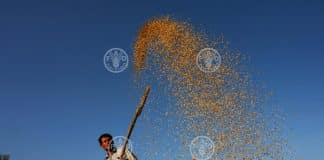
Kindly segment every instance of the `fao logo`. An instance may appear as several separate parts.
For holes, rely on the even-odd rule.
[[[190,152],[192,157],[197,160],[207,160],[211,158],[213,156],[215,147],[214,144],[214,142],[209,138],[205,136],[199,136],[195,138],[191,141],[190,148]]]
[[[122,136],[117,136],[113,138],[114,146],[117,148],[121,148],[124,144],[126,140],[126,137]],[[133,144],[131,140],[129,138],[128,141],[127,146],[128,150],[132,152],[133,150]]]
[[[216,50],[212,48],[203,48],[198,54],[196,58],[196,63],[199,69],[204,72],[209,73],[214,72],[218,69],[221,64],[221,57],[217,50]]]
[[[104,58],[104,62],[105,68],[109,71],[113,73],[119,73],[125,70],[128,66],[128,61],[129,63],[128,56],[124,50],[119,48],[112,48],[105,53]]]

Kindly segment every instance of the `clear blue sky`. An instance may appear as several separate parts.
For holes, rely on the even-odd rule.
[[[324,93],[324,57],[324,3],[320,1],[302,1],[298,0],[284,1],[236,1],[230,0],[188,1],[144,1],[78,0],[65,1],[61,0],[34,1],[13,0],[0,2],[0,153],[10,153],[13,160],[74,160],[103,159],[103,152],[99,149],[96,139],[101,132],[109,132],[115,135],[124,135],[128,124],[141,95],[132,85],[132,73],[134,69],[132,65],[125,71],[119,74],[113,74],[105,70],[102,61],[103,55],[108,49],[116,47],[123,48],[129,55],[132,62],[132,47],[137,29],[150,17],[170,14],[179,19],[189,20],[194,25],[214,35],[224,34],[231,43],[232,47],[237,48],[250,57],[252,65],[262,72],[262,81],[274,91],[274,101],[284,109],[292,133],[289,137],[289,143],[296,149],[297,157],[307,160],[323,160],[324,136]],[[141,134],[140,128],[136,128],[134,134]]]

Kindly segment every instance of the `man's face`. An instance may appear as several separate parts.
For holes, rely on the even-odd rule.
[[[111,144],[112,139],[111,141],[111,139],[107,137],[103,137],[102,139],[101,137],[101,147],[104,149],[109,149]]]

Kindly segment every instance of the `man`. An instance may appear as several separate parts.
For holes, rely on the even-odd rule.
[[[121,153],[122,147],[116,149],[114,145],[113,138],[110,134],[106,133],[102,134],[98,139],[98,140],[101,147],[102,148],[106,151],[106,156],[105,160],[137,160],[136,156],[132,153],[129,151],[127,147],[126,148],[123,158],[124,159],[119,158]]]

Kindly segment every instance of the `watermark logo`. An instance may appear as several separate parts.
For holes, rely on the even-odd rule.
[[[115,136],[114,138],[113,136],[114,146],[117,148],[121,148],[124,144],[126,140],[126,137],[122,136]],[[133,144],[131,140],[129,138],[128,141],[127,146],[128,150],[132,152],[133,150]]]
[[[217,70],[221,64],[221,57],[218,51],[212,48],[203,48],[198,54],[196,58],[196,64],[200,70],[204,72],[209,73],[217,71]]]
[[[215,147],[214,142],[209,138],[205,136],[199,136],[195,138],[191,141],[190,148],[190,152],[192,157],[197,160],[207,160],[211,158],[213,156]]]
[[[107,51],[104,56],[104,65],[107,70],[113,73],[119,73],[125,70],[128,66],[129,60],[128,61],[128,56],[124,50],[119,48],[112,48]]]

